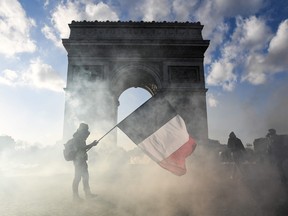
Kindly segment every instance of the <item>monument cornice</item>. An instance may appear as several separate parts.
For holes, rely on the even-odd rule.
[[[138,26],[140,25],[144,26],[151,25],[172,26],[172,27],[179,26],[192,26],[190,25],[197,26],[203,28],[203,24],[202,26],[200,22],[193,22],[185,21],[187,22],[171,21],[130,21],[132,20],[126,21],[108,21],[110,20],[104,21],[97,21],[99,20],[91,21],[87,21],[85,20],[81,21],[77,21],[73,20],[69,26],[72,25],[76,25],[78,24],[82,26],[85,25],[93,25],[97,24],[98,25],[104,25],[111,26],[114,24],[117,26],[129,26],[134,25]]]
[[[73,21],[69,26],[71,30],[69,40],[82,40],[80,39],[89,40],[115,40],[119,39],[124,40],[138,40],[136,41],[151,40],[157,41],[166,40],[183,40],[181,41],[189,40],[187,41],[196,40],[203,40],[202,33],[203,25],[200,24],[200,22],[195,23],[187,22],[145,22],[142,21],[138,22],[131,22],[133,21],[124,22],[120,21],[116,22],[106,21],[107,22],[91,21],[81,21],[79,22]]]

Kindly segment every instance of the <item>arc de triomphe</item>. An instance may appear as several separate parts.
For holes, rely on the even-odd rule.
[[[70,137],[82,121],[88,123],[92,132],[97,131],[98,138],[117,123],[118,97],[127,89],[131,87],[140,87],[146,89],[152,96],[164,91],[171,103],[186,122],[189,133],[197,139],[199,143],[205,143],[208,138],[207,113],[206,106],[206,93],[203,64],[204,54],[209,45],[209,41],[202,38],[203,25],[199,23],[159,22],[99,22],[73,21],[69,26],[71,31],[68,39],[63,39],[63,44],[68,53],[68,67],[65,106],[64,127],[64,139]]]

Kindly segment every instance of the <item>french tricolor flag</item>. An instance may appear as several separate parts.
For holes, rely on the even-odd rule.
[[[180,176],[186,174],[186,169],[185,158],[192,154],[196,147],[196,143],[192,137],[188,134],[184,120],[177,113],[168,101],[161,95],[157,94],[142,105],[126,118],[117,125],[133,142],[145,152],[148,156],[162,167],[168,170],[174,174]]]

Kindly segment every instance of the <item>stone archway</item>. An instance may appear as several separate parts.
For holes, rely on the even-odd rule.
[[[208,136],[206,102],[206,93],[203,64],[204,54],[210,42],[202,39],[202,32],[203,27],[200,23],[156,22],[77,22],[73,21],[69,26],[71,30],[69,39],[63,39],[63,44],[68,53],[68,67],[65,108],[64,131],[64,138],[70,137],[80,122],[86,122],[91,126],[92,130],[105,132],[116,124],[118,101],[120,94],[130,87],[140,87],[146,89],[152,96],[160,92],[165,92],[169,100],[186,122],[189,131],[199,142],[207,142]]]
[[[147,90],[152,96],[156,94],[157,94],[157,90],[162,89],[162,85],[159,75],[158,77],[159,72],[157,68],[155,68],[147,63],[146,64],[136,63],[130,63],[128,64],[123,66],[119,68],[112,72],[113,76],[111,82],[111,86],[113,86],[114,95],[118,98],[119,98],[120,94],[130,87],[141,87]]]

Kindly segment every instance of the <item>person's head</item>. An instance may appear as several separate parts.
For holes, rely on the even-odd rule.
[[[229,138],[236,138],[236,136],[234,132],[233,131],[229,134]]]
[[[268,131],[268,135],[267,133],[266,137],[270,137],[276,135],[276,130],[272,128],[273,129],[269,129]]]
[[[276,134],[276,130],[272,128],[273,129],[269,129],[268,131],[271,135],[275,135]]]
[[[78,136],[86,140],[90,134],[89,130],[89,126],[87,124],[83,123],[82,122],[79,126],[79,127],[76,132]]]

